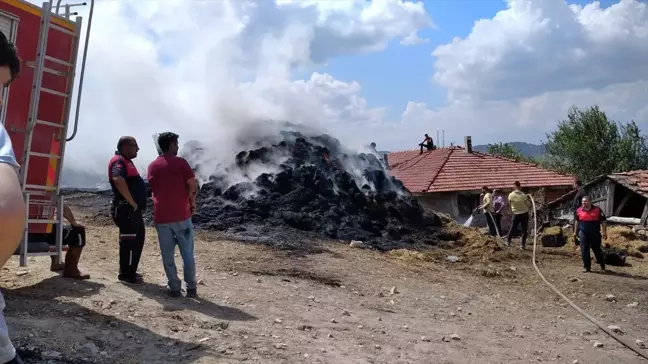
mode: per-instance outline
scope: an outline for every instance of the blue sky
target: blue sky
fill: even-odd
[[[421,30],[420,36],[431,41],[414,46],[401,46],[398,40],[393,40],[388,49],[382,52],[344,57],[334,59],[322,70],[335,74],[337,78],[348,81],[356,79],[363,87],[362,93],[372,105],[388,106],[390,119],[398,120],[406,104],[410,101],[426,102],[430,108],[442,106],[445,102],[445,89],[433,84],[430,79],[434,71],[432,53],[437,46],[451,42],[454,37],[466,37],[470,32],[475,21],[481,18],[489,18],[507,6],[504,1],[495,0],[491,1],[428,1],[424,3],[426,10],[435,22],[436,28]]]
[[[413,46],[401,46],[398,40],[391,41],[389,48],[382,52],[375,52],[338,57],[316,70],[333,74],[339,79],[346,81],[358,81],[362,86],[361,94],[368,99],[370,106],[388,107],[388,117],[392,120],[399,120],[406,104],[410,101],[426,102],[429,108],[442,107],[446,101],[446,90],[430,81],[434,71],[432,52],[437,46],[449,43],[456,37],[464,38],[469,35],[475,22],[481,19],[490,19],[499,11],[506,9],[506,2],[502,0],[454,0],[429,0],[424,2],[425,9],[434,21],[436,29],[423,29],[419,35],[430,42]],[[599,2],[602,8],[608,7],[618,1],[603,0]],[[584,0],[570,1],[570,4],[587,5],[591,1]]]
[[[605,11],[584,0],[568,1],[572,4],[589,5],[583,12],[566,7],[564,0],[510,0],[510,9],[505,0],[412,2],[396,0],[329,0],[283,0],[275,7],[270,0],[147,1],[141,0],[97,1],[82,104],[80,142],[69,147],[70,164],[100,166],[118,138],[125,133],[149,141],[152,133],[167,130],[178,132],[186,140],[194,139],[218,146],[223,157],[241,147],[236,142],[251,131],[273,133],[255,123],[259,120],[286,120],[320,127],[350,146],[362,146],[373,140],[384,150],[414,149],[424,133],[435,134],[436,129],[445,130],[446,142],[461,142],[467,133],[472,133],[474,144],[514,141],[538,142],[565,117],[570,106],[587,107],[597,103],[613,119],[622,121],[637,120],[645,132],[648,128],[648,35],[640,30],[648,27],[648,6],[636,0],[602,1]],[[415,41],[415,34],[429,42],[412,45],[400,45],[401,40]],[[294,65],[309,65],[324,60],[326,64],[295,70]],[[500,10],[506,13],[496,21],[491,20]],[[143,164],[155,154],[141,156]],[[435,58],[430,55],[442,45]],[[429,29],[429,17],[436,26]],[[486,20],[474,29],[476,21]]]

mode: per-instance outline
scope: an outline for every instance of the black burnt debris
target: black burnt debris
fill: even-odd
[[[328,135],[306,137],[298,132],[285,131],[279,142],[239,153],[231,165],[220,167],[200,189],[194,223],[204,229],[224,232],[228,237],[271,244],[295,246],[316,238],[349,240],[359,240],[372,247],[384,250],[415,244],[435,245],[440,239],[442,221],[436,214],[423,208],[404,187],[400,181],[388,175],[381,159],[373,154],[353,154],[345,151],[338,140]],[[192,167],[204,174],[203,166],[194,158]],[[185,146],[185,156],[190,156],[196,145]]]

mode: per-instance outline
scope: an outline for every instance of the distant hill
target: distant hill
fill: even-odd
[[[524,142],[510,142],[508,143],[519,149],[522,155],[526,157],[539,157],[545,154],[545,147],[542,145],[533,144]],[[476,145],[478,146],[473,146],[473,150],[486,153],[488,150],[488,145]]]

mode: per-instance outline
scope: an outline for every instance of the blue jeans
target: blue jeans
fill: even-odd
[[[175,223],[156,224],[163,265],[167,276],[169,289],[173,291],[181,291],[181,282],[177,274],[177,270],[174,257],[176,244],[178,246],[183,262],[184,278],[187,289],[196,289],[196,268],[194,254],[194,230],[191,218],[184,221]]]

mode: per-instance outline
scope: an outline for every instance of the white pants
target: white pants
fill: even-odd
[[[5,307],[5,302],[3,297],[0,292],[0,363],[6,363],[14,359],[16,354],[15,349],[11,342],[9,335],[7,325],[4,316],[2,312]]]

